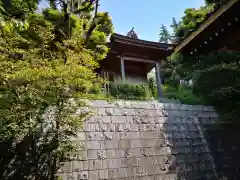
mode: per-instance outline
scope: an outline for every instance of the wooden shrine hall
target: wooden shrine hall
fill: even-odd
[[[133,29],[125,36],[116,33],[111,36],[109,45],[110,51],[105,59],[100,62],[100,67],[97,72],[105,79],[111,82],[132,83],[147,83],[147,75],[154,67],[156,72],[156,79],[158,88],[158,92],[159,98],[161,95],[161,88],[160,65],[162,61],[163,61],[173,52],[174,46],[170,44],[160,43],[147,41],[138,39],[138,37]]]

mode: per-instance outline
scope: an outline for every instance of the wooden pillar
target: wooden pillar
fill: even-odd
[[[121,71],[122,79],[122,83],[126,82],[125,81],[125,73],[124,60],[122,56],[121,59]]]
[[[157,91],[158,95],[158,96],[159,101],[162,96],[162,89],[161,85],[162,85],[160,74],[160,62],[156,62],[155,68],[156,76]]]

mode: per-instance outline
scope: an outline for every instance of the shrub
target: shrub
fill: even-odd
[[[110,92],[111,96],[115,97],[116,98],[130,100],[135,100],[139,99],[140,100],[144,100],[149,98],[149,89],[147,85],[145,84],[126,84],[116,83],[112,83],[110,87]]]
[[[190,87],[183,85],[179,85],[176,87],[165,85],[163,87],[163,96],[168,98],[171,99],[179,100],[181,103],[186,104],[196,105],[197,104],[206,104],[206,102],[199,96],[195,95]]]

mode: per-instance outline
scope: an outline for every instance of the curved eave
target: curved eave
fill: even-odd
[[[111,42],[114,42],[122,44],[127,44],[142,47],[153,49],[156,49],[169,51],[173,51],[173,50],[175,46],[176,45],[164,43],[153,42],[144,40],[136,39],[125,36],[115,33],[111,36]]]
[[[194,31],[182,41],[178,44],[174,50],[175,53],[181,52],[183,48],[184,48],[192,41],[202,32],[207,28],[222,15],[230,8],[236,3],[240,0],[230,0],[230,1],[225,4],[224,4],[206,20],[200,25],[198,29]]]

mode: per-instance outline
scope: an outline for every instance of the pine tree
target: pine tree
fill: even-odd
[[[178,27],[178,24],[175,18],[173,16],[171,27],[172,28],[174,33],[175,33]]]
[[[159,42],[166,43],[168,43],[170,41],[171,37],[166,27],[167,26],[162,25],[160,29],[159,38]]]

